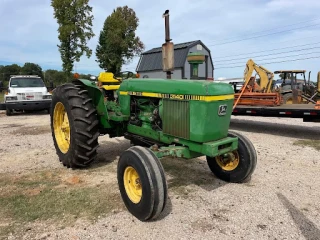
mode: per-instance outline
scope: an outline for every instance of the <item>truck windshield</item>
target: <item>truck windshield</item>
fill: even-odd
[[[15,78],[13,79],[12,79],[10,83],[10,87],[18,88],[35,87],[45,87],[45,85],[41,78]]]

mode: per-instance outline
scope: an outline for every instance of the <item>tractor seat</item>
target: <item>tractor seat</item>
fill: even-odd
[[[101,72],[98,77],[98,81],[102,82],[103,83],[120,83],[120,81],[119,80],[114,78],[114,74],[110,72]]]
[[[108,91],[118,90],[120,86],[121,85],[104,85],[100,87]]]

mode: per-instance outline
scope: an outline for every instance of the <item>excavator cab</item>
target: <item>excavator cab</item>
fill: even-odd
[[[281,70],[273,72],[280,75],[282,82],[280,91],[282,95],[284,103],[288,104],[295,103],[316,103],[316,101],[319,97],[319,91],[316,85],[310,81],[310,77],[311,71],[309,71],[308,81],[306,78],[306,70]]]
[[[275,74],[279,74],[280,77],[282,81],[279,91],[282,95],[284,104],[298,104],[302,103],[303,100],[302,95],[307,93],[310,89],[308,86],[309,86],[310,80],[310,71],[309,74],[308,84],[305,75],[306,70],[279,70],[274,72]]]

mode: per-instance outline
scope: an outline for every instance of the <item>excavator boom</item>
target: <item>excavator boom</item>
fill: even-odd
[[[267,69],[263,67],[258,65],[251,59],[249,59],[246,64],[246,67],[244,73],[244,84],[240,92],[235,94],[235,100],[234,104],[233,109],[238,105],[260,105],[273,106],[280,105],[281,97],[279,93],[273,93],[271,90],[274,74]],[[251,76],[254,70],[260,76],[260,83],[258,84],[256,83],[255,78]]]
[[[245,83],[249,83],[250,82],[253,71],[255,70],[258,75],[259,75],[260,79],[260,84],[257,85],[256,83],[255,88],[259,88],[254,90],[265,93],[270,93],[271,91],[271,87],[274,75],[272,72],[265,68],[257,64],[251,59],[249,59],[246,64],[246,68],[245,70],[244,77]]]

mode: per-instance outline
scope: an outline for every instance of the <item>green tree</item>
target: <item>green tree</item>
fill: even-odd
[[[80,78],[83,79],[88,79],[89,80],[91,76],[90,74],[79,74]]]
[[[32,75],[37,75],[43,79],[43,74],[41,66],[38,66],[40,65],[34,63],[26,62],[22,68],[21,70],[21,74]]]
[[[61,55],[62,62],[63,62],[62,66],[65,73],[69,74],[73,71],[74,61],[79,62],[82,55],[86,55],[89,59],[92,54],[92,50],[87,46],[87,42],[95,35],[92,31],[92,24],[93,16],[91,15],[92,7],[88,5],[89,0],[52,0],[51,5],[54,10],[54,16],[57,20],[58,26],[58,37],[61,43],[58,47]]]
[[[64,83],[68,82],[68,80],[72,78],[72,74],[68,75],[61,71],[50,69],[49,69],[45,71],[45,74],[46,84],[49,85],[52,83],[55,86],[57,86]]]
[[[4,81],[9,81],[10,77],[10,75],[17,75],[21,74],[22,69],[21,68],[19,65],[15,64],[10,64],[12,65],[7,65],[2,68],[2,74],[1,72]]]
[[[127,6],[119,7],[114,10],[113,13],[106,18],[103,28],[100,33],[99,40],[96,50],[97,61],[100,67],[117,75],[120,73],[123,64],[128,63],[135,56],[141,53],[144,49],[144,45],[138,36],[136,36],[135,32],[138,26],[139,19],[137,17],[134,10]]]
[[[1,65],[0,66],[0,81],[4,82],[4,72],[5,66]]]

